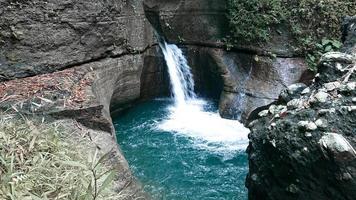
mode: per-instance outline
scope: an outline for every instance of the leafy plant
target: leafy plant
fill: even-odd
[[[306,58],[307,64],[308,62],[309,67],[312,71],[316,71],[317,64],[321,56],[325,53],[333,51],[336,51],[340,49],[342,45],[342,43],[337,40],[332,40],[324,38],[321,43],[317,43],[316,46],[315,50],[308,53],[307,52]]]
[[[98,149],[94,150],[89,146],[86,139],[79,136],[74,140],[73,133],[69,134],[60,123],[46,123],[44,119],[40,121],[12,115],[0,115],[0,199],[9,200],[19,199],[24,200],[35,199],[61,199],[78,200],[119,199],[119,194],[115,193],[111,187],[116,171],[105,164],[108,158],[108,154],[99,157]]]

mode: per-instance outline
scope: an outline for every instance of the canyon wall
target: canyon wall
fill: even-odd
[[[133,197],[145,196],[131,174],[125,159],[116,145],[116,140],[110,116],[115,110],[122,110],[138,101],[152,98],[167,93],[168,84],[165,66],[154,35],[154,29],[169,42],[180,44],[183,48],[197,80],[197,88],[204,95],[220,98],[220,112],[223,117],[245,120],[255,108],[269,104],[277,99],[279,92],[291,84],[298,81],[306,69],[305,63],[291,47],[288,31],[275,35],[269,43],[258,46],[240,46],[226,52],[222,40],[228,33],[228,22],[225,15],[226,11],[225,1],[207,0],[147,0],[143,2],[139,0],[69,0],[61,1],[49,0],[45,1],[37,0],[22,1],[0,0],[0,106],[2,110],[53,117],[57,119],[69,119],[94,131],[93,143],[100,149],[111,149],[112,156],[121,172],[117,177],[118,191],[124,190]]]
[[[105,71],[98,73],[101,78],[100,82],[106,85],[105,78],[112,82],[113,91],[108,89],[106,101],[106,112],[109,113],[108,104],[112,109],[119,110],[141,98],[148,99],[161,94],[167,94],[168,83],[162,58],[154,39],[152,27],[145,19],[145,15],[158,33],[165,37],[167,41],[183,45],[187,57],[197,79],[197,90],[204,95],[220,98],[220,114],[224,117],[246,121],[251,111],[260,106],[268,104],[276,100],[280,91],[290,84],[298,81],[307,68],[304,59],[298,57],[292,47],[290,35],[287,31],[281,34],[277,34],[266,44],[237,47],[229,52],[225,50],[222,41],[228,34],[228,22],[226,18],[226,3],[222,1],[204,1],[200,0],[188,1],[144,1],[144,12],[141,1],[80,1],[46,2],[33,0],[25,2],[3,1],[1,13],[0,40],[2,44],[0,51],[0,81],[7,81],[13,79],[51,73],[109,59],[120,60],[121,69],[130,71],[121,76]],[[112,68],[117,67],[113,63]]]

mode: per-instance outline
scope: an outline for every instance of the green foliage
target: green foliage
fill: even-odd
[[[320,40],[322,38],[328,38],[337,39],[340,35],[340,20],[346,15],[356,15],[356,1],[352,0],[328,0],[324,1],[314,0],[251,0],[247,1],[243,0],[228,0],[228,15],[231,31],[230,37],[233,43],[237,44],[247,42],[264,42],[269,40],[272,32],[278,25],[283,24],[288,25],[291,31],[298,40],[305,41],[312,41],[316,38]]]
[[[182,37],[178,35],[179,44],[180,43],[186,42],[184,41],[186,40]]]
[[[281,27],[292,34],[291,42],[297,52],[304,52],[307,57],[309,62],[315,64],[319,55],[315,53],[325,52],[339,48],[339,44],[336,43],[340,38],[341,33],[340,28],[343,17],[347,15],[356,15],[356,0],[326,0],[322,1],[318,0],[251,0],[247,1],[243,0],[228,0],[228,15],[231,31],[230,35],[226,40],[227,47],[230,48],[235,45],[248,44],[256,44],[268,42],[275,31],[278,35],[278,29]],[[326,45],[322,43],[322,38],[328,38],[332,45]]]
[[[105,165],[108,155],[104,155],[99,158],[98,152],[86,147],[84,138],[79,137],[77,141],[73,141],[73,136],[68,136],[60,124],[49,124],[22,118],[18,118],[11,115],[2,115],[0,119],[0,199],[8,200],[19,199],[23,200],[38,199],[58,199],[81,200],[110,199],[111,194],[109,188],[113,180],[115,173],[111,168]]]
[[[312,71],[316,71],[318,61],[323,54],[328,52],[335,51],[339,50],[341,48],[342,44],[342,43],[336,40],[331,40],[323,38],[321,43],[319,43],[315,44],[316,48],[312,51],[306,54],[306,60],[309,66]]]
[[[228,0],[228,15],[231,28],[231,35],[229,39],[232,40],[232,43],[250,42],[261,41],[266,41],[269,39],[272,26],[281,23],[285,18],[284,12],[285,13],[283,5],[281,0],[251,0],[247,1],[243,0]]]

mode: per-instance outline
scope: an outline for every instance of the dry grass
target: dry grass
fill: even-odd
[[[115,171],[104,164],[108,155],[98,156],[98,151],[89,147],[85,138],[73,139],[60,123],[48,123],[43,120],[30,120],[22,116],[10,115],[0,115],[0,199],[19,199],[23,200],[32,199],[61,199],[80,200],[111,199],[111,196],[117,196],[113,191],[112,182],[115,176]]]

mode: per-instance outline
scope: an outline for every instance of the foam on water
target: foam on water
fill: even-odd
[[[247,146],[249,129],[245,128],[239,121],[224,119],[220,117],[219,113],[208,111],[205,107],[207,103],[205,100],[198,98],[194,92],[194,83],[192,74],[185,58],[181,50],[175,44],[168,44],[164,42],[160,44],[162,50],[167,64],[171,82],[172,92],[175,102],[173,106],[169,107],[169,115],[166,120],[159,123],[156,127],[159,129],[192,138],[197,147],[215,151],[229,151],[244,150]]]

